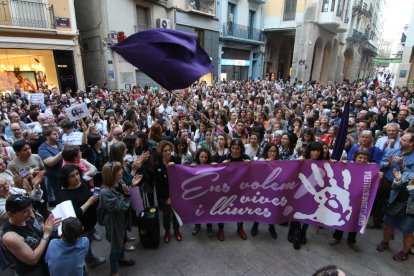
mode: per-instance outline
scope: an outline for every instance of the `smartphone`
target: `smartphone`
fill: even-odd
[[[23,168],[25,169],[20,170],[19,175],[20,178],[24,178],[28,176],[28,175],[34,171],[34,170],[28,167],[27,168]]]
[[[100,195],[100,188],[98,187],[94,187],[93,195],[96,196]]]

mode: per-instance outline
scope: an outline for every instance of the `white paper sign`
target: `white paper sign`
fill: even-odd
[[[44,104],[44,94],[42,93],[32,93],[34,94],[30,94],[30,102],[33,104]]]
[[[76,214],[73,207],[72,202],[69,200],[67,200],[57,205],[51,212],[53,214],[54,218],[61,218],[63,222],[63,220],[70,217],[75,217],[76,219]],[[58,230],[58,235],[60,236],[62,233],[62,225],[59,225]]]
[[[83,118],[91,116],[88,109],[86,103],[81,103],[83,104],[72,105],[69,107],[65,109],[65,111],[68,117],[71,122],[76,121]]]
[[[69,134],[64,133],[62,136],[62,141],[71,145],[82,145],[82,141],[83,133],[81,132],[73,132]]]

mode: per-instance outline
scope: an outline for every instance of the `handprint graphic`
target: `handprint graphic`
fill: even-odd
[[[326,175],[329,179],[329,187],[325,187],[322,175],[321,176],[320,168],[315,164],[311,165],[312,172],[317,184],[314,187],[309,180],[303,173],[299,173],[299,178],[308,192],[313,195],[314,199],[318,204],[318,207],[313,214],[305,214],[298,212],[294,213],[294,218],[299,219],[308,219],[314,221],[323,223],[332,226],[342,226],[349,220],[352,213],[352,208],[350,205],[350,194],[348,190],[351,179],[350,171],[346,169],[342,173],[343,187],[338,186],[338,181],[334,178],[334,174],[331,165],[328,163],[324,163],[324,167]],[[319,185],[320,190],[316,191]]]

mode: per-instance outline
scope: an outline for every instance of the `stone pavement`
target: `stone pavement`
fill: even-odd
[[[367,230],[366,234],[357,236],[357,243],[362,251],[355,252],[347,246],[345,233],[343,242],[331,247],[327,242],[333,231],[328,229],[321,229],[318,234],[316,227],[310,226],[308,230],[308,244],[304,246],[297,252],[287,240],[287,227],[277,225],[278,239],[272,240],[267,230],[267,225],[261,224],[259,228],[259,233],[255,238],[250,235],[251,223],[245,223],[245,229],[249,239],[245,241],[241,240],[236,233],[236,223],[225,224],[225,241],[221,242],[214,238],[208,238],[204,224],[201,232],[195,237],[191,235],[193,225],[186,225],[182,226],[183,241],[179,242],[172,238],[169,244],[164,244],[162,240],[159,249],[153,250],[143,248],[137,240],[135,251],[126,253],[128,257],[135,259],[136,265],[132,267],[120,268],[120,275],[242,275],[310,275],[318,269],[324,266],[334,264],[343,269],[347,275],[384,275],[388,276],[397,275],[414,275],[414,256],[410,256],[408,262],[398,263],[392,260],[392,256],[402,248],[402,234],[396,232],[395,239],[390,245],[390,250],[382,253],[377,252],[375,248],[382,236],[382,230]],[[96,255],[109,258],[110,246],[105,240],[100,242],[94,242],[93,248]],[[105,265],[89,270],[89,276],[109,275],[109,260]],[[135,226],[130,234],[139,237]],[[104,234],[104,230],[99,228],[100,233]],[[214,225],[214,229],[216,232],[218,226]]]

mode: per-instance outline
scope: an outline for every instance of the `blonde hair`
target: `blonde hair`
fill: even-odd
[[[108,162],[103,166],[102,171],[102,175],[103,185],[106,187],[111,188],[115,187],[118,183],[115,183],[116,175],[119,170],[123,169],[122,165],[120,162],[114,161],[116,162]]]

